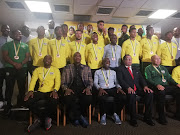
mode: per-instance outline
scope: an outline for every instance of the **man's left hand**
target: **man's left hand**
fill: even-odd
[[[50,97],[55,98],[53,99],[58,99],[59,98],[57,92],[53,91],[52,91],[50,95]]]
[[[82,93],[85,93],[87,95],[92,95],[92,94],[89,88],[85,88],[87,89],[84,89]]]
[[[153,93],[153,91],[151,89],[146,86],[144,88],[144,92],[149,93]]]
[[[126,95],[126,94],[121,88],[117,88],[117,93],[120,93]]]

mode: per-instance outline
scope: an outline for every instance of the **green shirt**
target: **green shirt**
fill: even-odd
[[[19,53],[18,52],[19,59],[14,59],[15,54],[14,45],[14,43],[13,43],[14,41],[10,41],[12,42],[8,42],[3,45],[2,50],[3,51],[8,51],[8,55],[11,59],[13,61],[17,63],[19,63],[23,62],[26,57],[26,53],[29,53],[29,49],[28,45],[22,42],[20,44]],[[8,67],[12,67],[14,66],[9,63],[5,62],[5,65],[3,66]],[[18,51],[19,43],[17,44],[15,44],[16,46],[16,48]],[[24,64],[23,67],[27,67],[27,64]]]
[[[153,86],[157,86],[159,84],[163,86],[171,84],[173,85],[177,85],[177,84],[172,78],[168,71],[165,67],[160,65],[160,66],[156,68],[160,71],[159,72],[157,71],[156,70],[153,66],[152,64],[148,66],[145,68],[145,76],[148,82]],[[164,77],[164,78],[166,81],[167,82],[163,82],[162,79],[162,73]]]

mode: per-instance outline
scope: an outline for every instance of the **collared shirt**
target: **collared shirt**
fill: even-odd
[[[172,43],[165,42],[160,45],[159,46],[157,51],[157,55],[160,56],[161,60],[161,65],[166,66],[175,66],[176,64],[175,59],[177,52],[177,45],[175,43],[171,42]]]
[[[98,41],[98,44],[95,44],[91,43],[86,46],[86,61],[88,65],[91,69],[98,69],[102,67],[102,60],[104,52],[104,49],[100,43]],[[96,58],[97,56],[97,60]]]
[[[36,38],[34,36],[30,35],[28,36],[30,37],[27,37],[23,35],[22,36],[21,42],[26,43],[28,43],[31,39]]]
[[[40,38],[35,38],[29,41],[29,49],[31,57],[33,61],[33,66],[42,66],[44,65],[43,60],[44,57],[48,54],[47,52],[47,48],[49,40],[46,38],[38,39]],[[39,41],[39,46],[38,44]],[[41,47],[42,44],[42,49]],[[41,52],[41,56],[40,54]]]
[[[42,92],[44,93],[53,91],[55,89],[58,91],[60,87],[61,81],[60,77],[61,78],[60,74],[59,69],[56,68],[52,66],[51,65],[50,70],[43,67],[36,68],[33,72],[33,74],[29,87],[29,91],[34,91],[35,85],[36,85],[36,81],[39,80],[39,86],[38,91]],[[44,80],[43,77],[45,76],[46,76]]]
[[[110,67],[114,68],[115,67],[119,67],[121,60],[121,47],[118,45],[113,45],[109,44],[105,46],[104,49],[104,54],[103,58],[109,58],[110,62]],[[113,58],[113,51],[115,55],[115,61]]]
[[[7,37],[1,36],[0,39],[0,68],[3,68],[4,61],[2,55],[2,46],[6,43],[12,41],[12,40],[9,36]]]
[[[118,84],[116,76],[116,72],[114,70],[110,70],[109,68],[109,70],[105,70],[103,67],[102,69],[100,69],[95,72],[94,79],[94,84],[97,89],[101,88],[104,89],[110,89],[115,87],[117,88],[121,87],[120,88],[122,87]],[[104,78],[105,75],[106,80],[107,79],[108,79],[108,83],[109,85],[107,88],[106,83],[106,82]],[[103,73],[102,71],[103,69]],[[104,75],[103,74],[104,72]]]
[[[128,67],[129,67],[129,68],[131,71],[133,75],[132,69],[132,66],[127,66],[125,66],[128,70]]]
[[[180,84],[180,66],[178,66],[174,68],[172,72],[172,77],[175,81],[176,83]]]
[[[177,45],[177,54],[175,59],[178,59],[180,56],[180,38],[177,38],[173,37],[171,41]]]

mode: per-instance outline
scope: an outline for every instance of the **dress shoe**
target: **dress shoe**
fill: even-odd
[[[135,120],[131,120],[130,122],[130,126],[131,125],[134,127],[138,127],[137,121]]]
[[[151,120],[153,119],[146,119],[144,120],[148,125],[153,126],[155,126],[155,123]]]

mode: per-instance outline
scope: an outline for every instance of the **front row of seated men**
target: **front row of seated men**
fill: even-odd
[[[116,124],[121,124],[121,121],[118,115],[122,108],[127,103],[130,114],[130,124],[136,127],[138,126],[137,122],[136,113],[136,95],[143,96],[145,106],[144,121],[149,125],[154,126],[155,124],[152,119],[153,94],[157,95],[157,101],[159,116],[159,121],[162,125],[166,125],[167,121],[164,113],[165,99],[165,94],[170,94],[175,95],[177,108],[177,116],[179,119],[179,112],[180,104],[179,100],[180,94],[180,84],[175,83],[169,74],[166,68],[160,65],[160,57],[155,54],[152,58],[152,65],[150,65],[145,69],[145,73],[148,85],[141,74],[138,70],[132,68],[132,59],[130,55],[125,55],[123,59],[124,64],[117,69],[117,73],[109,68],[110,64],[110,60],[107,58],[103,59],[103,67],[95,72],[94,79],[94,85],[99,92],[98,96],[101,115],[101,119],[100,123],[103,125],[106,125],[106,115],[107,111],[106,100],[109,96],[114,97],[113,110],[113,118]],[[74,64],[70,64],[65,67],[62,74],[62,79],[61,79],[59,70],[51,65],[52,60],[51,56],[48,55],[44,57],[44,67],[36,68],[33,74],[29,89],[29,91],[25,97],[24,100],[29,108],[37,117],[33,124],[28,127],[28,131],[30,132],[42,124],[43,124],[47,130],[52,126],[51,121],[52,121],[51,117],[56,108],[58,96],[57,92],[60,87],[60,83],[63,91],[62,100],[66,107],[70,119],[75,126],[80,125],[86,128],[88,125],[88,121],[83,117],[85,116],[87,107],[92,103],[92,90],[93,82],[91,70],[88,66],[81,64],[81,56],[79,52],[74,53]],[[34,88],[37,80],[39,80],[39,88],[37,92],[34,92]]]

